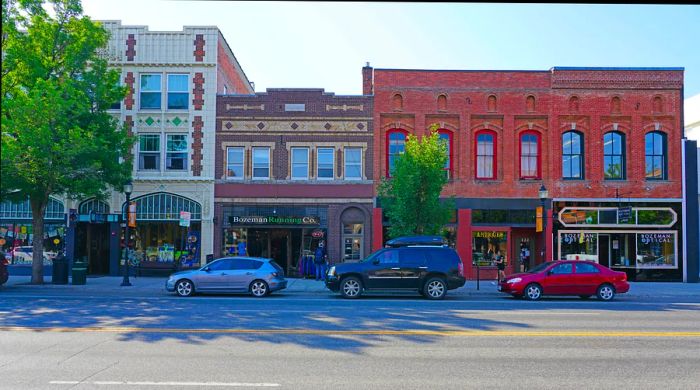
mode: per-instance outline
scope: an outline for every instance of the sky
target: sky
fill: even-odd
[[[547,70],[556,66],[601,67],[685,67],[685,98],[700,94],[700,5],[491,4],[479,3],[360,3],[196,1],[186,0],[83,0],[84,13],[95,20],[121,20],[123,25],[147,25],[151,31],[181,31],[183,26],[210,25],[218,26],[250,81],[254,81],[256,92],[264,92],[268,88],[321,88],[339,95],[362,94],[361,68],[368,62],[375,68],[477,70]]]

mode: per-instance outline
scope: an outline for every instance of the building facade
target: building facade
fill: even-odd
[[[531,254],[524,267],[529,268],[547,259],[587,259],[627,272],[630,280],[681,280],[683,272],[682,170],[681,149],[683,68],[553,68],[548,71],[451,71],[374,69],[368,66],[363,69],[363,94],[374,94],[375,150],[375,178],[389,177],[393,160],[402,153],[407,134],[425,135],[432,124],[437,124],[440,135],[448,144],[449,162],[445,168],[450,179],[442,196],[455,196],[457,209],[457,219],[447,228],[455,237],[454,243],[465,264],[467,275],[474,278],[478,269],[482,278],[496,275],[492,265],[495,252],[505,255],[510,273],[520,269],[520,255],[525,248]],[[382,227],[385,223],[379,198],[374,213],[374,248],[380,247],[385,240]],[[536,230],[536,206],[545,205],[544,233]],[[540,199],[539,191],[543,185],[548,193],[545,199]]]
[[[319,89],[269,89],[264,93],[249,95],[220,95],[217,100],[215,214],[214,255],[245,254],[272,258],[285,269],[287,275],[304,275],[303,259],[313,254],[322,241],[325,246],[330,262],[357,261],[370,252],[373,191],[373,137],[372,98],[367,96],[337,96]]]

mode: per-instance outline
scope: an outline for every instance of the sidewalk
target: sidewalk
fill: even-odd
[[[53,295],[78,296],[82,295],[91,296],[115,296],[152,298],[173,295],[165,290],[166,277],[130,277],[131,286],[121,287],[122,277],[105,276],[93,277],[88,276],[85,285],[57,285],[51,284],[51,276],[46,276],[44,285],[30,285],[31,276],[10,276],[8,282],[0,288],[0,295],[5,292],[29,294],[33,293],[40,294],[47,293]],[[630,292],[624,295],[636,297],[672,297],[697,298],[700,302],[700,284],[649,282],[631,282]],[[491,280],[481,280],[479,284],[480,289],[477,290],[477,281],[467,281],[464,287],[449,291],[447,295],[455,295],[475,297],[501,297],[506,296],[497,291],[495,285],[491,284]],[[286,294],[306,294],[323,295],[332,294],[322,282],[311,279],[288,278],[288,288],[282,291]]]

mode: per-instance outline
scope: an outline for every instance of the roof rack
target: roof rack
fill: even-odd
[[[386,244],[387,247],[394,247],[417,246],[446,246],[447,244],[444,238],[440,236],[406,236],[404,237],[400,237],[387,241]]]

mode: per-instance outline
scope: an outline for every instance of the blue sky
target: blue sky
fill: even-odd
[[[83,0],[84,13],[94,19],[107,20],[120,19],[124,25],[148,25],[150,30],[180,31],[184,25],[214,25],[219,27],[249,79],[255,83],[257,92],[270,88],[321,88],[337,94],[361,94],[361,67],[368,61],[377,68],[499,70],[547,70],[555,66],[626,67],[685,67],[685,98],[700,94],[700,5],[639,5],[392,3],[232,2],[225,1],[107,0]]]

